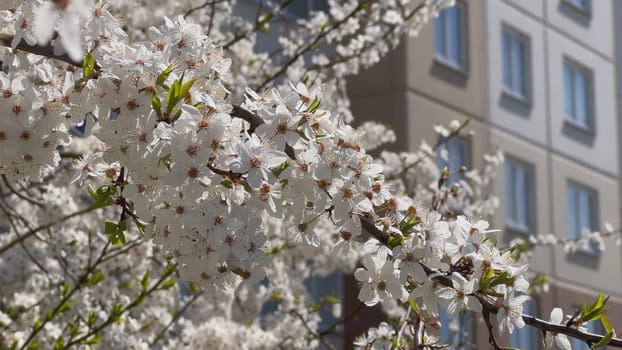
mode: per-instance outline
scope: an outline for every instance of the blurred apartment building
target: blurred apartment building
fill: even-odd
[[[507,242],[516,237],[528,239],[530,235],[553,233],[559,238],[577,239],[583,230],[599,231],[607,221],[615,228],[620,228],[620,116],[618,112],[622,80],[622,24],[615,18],[622,19],[622,0],[457,0],[455,6],[444,10],[424,28],[418,37],[410,38],[379,64],[351,80],[349,86],[355,116],[360,119],[382,120],[393,127],[399,140],[394,149],[416,150],[423,138],[434,144],[433,124],[439,123],[447,125],[450,121],[471,119],[468,127],[476,133],[471,137],[449,142],[450,164],[455,166],[481,167],[483,154],[499,148],[504,151],[506,161],[495,180],[495,191],[500,197],[500,207],[492,221],[492,226],[504,229],[503,241]],[[525,312],[547,320],[553,307],[560,306],[569,314],[583,301],[592,303],[599,291],[610,296],[609,314],[615,329],[622,329],[622,256],[619,247],[612,238],[606,240],[606,250],[602,253],[592,245],[570,254],[560,246],[536,248],[530,263],[530,271],[549,275],[550,292],[535,297],[526,306]],[[504,345],[528,349],[541,349],[540,334],[534,329],[526,327],[510,337],[501,338]],[[487,330],[483,320],[466,320],[465,326],[479,348],[489,348]],[[596,333],[603,332],[599,323],[588,323],[588,330]],[[346,345],[357,331],[345,329]],[[445,341],[452,341],[449,331],[444,328],[441,334]],[[588,349],[587,345],[575,341],[572,349]],[[344,315],[356,304],[347,300]]]

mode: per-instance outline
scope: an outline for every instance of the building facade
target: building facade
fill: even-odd
[[[622,3],[614,0],[457,0],[454,7],[444,10],[414,38],[409,39],[377,66],[352,79],[349,85],[354,115],[361,119],[381,119],[393,126],[398,139],[395,149],[417,149],[422,139],[431,137],[434,123],[471,119],[469,127],[477,135],[461,143],[467,152],[464,165],[477,168],[481,165],[483,154],[501,148],[507,160],[499,171],[494,187],[501,200],[499,209],[492,219],[492,226],[505,229],[501,240],[507,242],[518,237],[528,240],[530,236],[551,233],[560,239],[576,240],[585,231],[603,231],[606,221],[614,228],[620,228],[620,117],[617,101],[622,98],[619,86],[622,76],[617,62],[622,56],[622,25],[614,19],[622,17]],[[535,247],[530,262],[530,271],[548,276],[550,292],[534,296],[524,311],[548,320],[552,307],[559,306],[568,314],[583,302],[592,302],[600,291],[609,296],[609,315],[615,329],[622,329],[622,256],[614,238],[607,238],[604,252],[591,243],[570,253],[560,245]],[[541,349],[538,332],[527,327],[511,337],[502,338],[507,345],[528,349]],[[482,320],[467,321],[476,342],[486,348],[487,330]],[[602,331],[597,323],[589,323],[588,330],[597,333]],[[573,349],[588,348],[584,343],[574,342]]]

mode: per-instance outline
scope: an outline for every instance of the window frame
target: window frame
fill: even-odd
[[[591,0],[583,0],[585,1],[585,5],[581,5],[576,3],[576,0],[562,0],[562,3],[566,6],[576,11],[582,15],[587,17],[591,16],[592,11],[592,7]]]
[[[503,22],[501,33],[501,82],[503,94],[516,100],[523,103],[529,103],[531,99],[531,42],[530,37],[526,34]],[[508,86],[505,81],[506,73],[506,69],[509,69],[510,85],[515,85],[515,71],[517,66],[514,61],[516,57],[514,53],[515,48],[514,43],[523,43],[523,51],[520,57],[521,60],[520,65],[521,70],[520,79],[522,79],[523,91],[519,91],[513,86]],[[508,43],[510,51],[507,55],[509,62],[506,59],[506,37],[509,41]]]
[[[434,28],[434,61],[453,70],[466,75],[468,71],[468,64],[467,29],[468,27],[467,4],[461,1],[456,1],[455,5],[444,9],[440,11],[435,19]],[[448,11],[459,11],[461,20],[461,28],[456,28],[456,33],[451,33],[451,27],[447,18]],[[450,35],[457,35],[458,49],[458,56],[456,60],[449,56],[451,38]],[[437,28],[437,23],[442,19],[443,33],[442,45],[443,47],[443,52],[438,52],[437,42],[437,38],[439,34]]]
[[[536,203],[535,198],[535,170],[532,164],[518,159],[511,156],[506,156],[506,161],[504,166],[505,184],[504,194],[506,199],[506,226],[510,231],[528,235],[535,232],[536,223],[535,210]],[[522,192],[527,194],[524,200],[525,209],[523,208],[526,217],[524,222],[520,222],[516,219],[520,210],[518,200],[515,195]],[[526,188],[519,189],[516,181],[517,169],[520,168],[524,171],[525,175]],[[508,192],[510,181],[511,180],[512,192]],[[512,204],[512,215],[510,215],[510,204]],[[511,171],[511,179],[507,176],[509,171]]]
[[[592,70],[586,66],[568,57],[564,57],[562,67],[563,109],[564,123],[584,132],[594,134],[595,123],[594,94],[594,74]],[[585,89],[584,93],[585,113],[585,123],[579,120],[578,112],[577,89],[576,84],[577,78],[577,74],[583,75]],[[567,77],[566,73],[567,69],[571,72],[571,76],[570,87],[567,86]],[[571,114],[568,114],[567,108],[567,104],[571,104]],[[571,100],[569,101],[568,89],[570,89]]]
[[[591,188],[571,180],[569,180],[566,185],[567,229],[567,239],[574,240],[580,239],[584,229],[581,221],[583,220],[582,211],[582,203],[581,194],[587,195],[588,214],[587,219],[590,227],[586,227],[592,232],[599,231],[599,203],[598,192]],[[600,252],[595,245],[588,241],[588,245],[578,247],[577,251],[591,255],[596,255]],[[575,191],[573,208],[571,213],[571,204],[570,193],[571,189]],[[572,233],[574,227],[577,231]],[[571,223],[574,218],[575,223]]]

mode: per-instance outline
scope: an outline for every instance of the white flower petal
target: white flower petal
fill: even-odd
[[[56,22],[59,16],[59,13],[55,9],[53,2],[49,1],[45,1],[41,6],[35,13],[34,26],[34,33],[37,39],[39,45],[44,45],[48,43],[51,39],[53,35],[55,27]]]
[[[569,340],[566,335],[562,334],[558,334],[555,338],[555,342],[559,349],[562,350],[572,350],[571,344]]]
[[[551,311],[550,318],[550,322],[558,324],[561,324],[563,317],[563,312],[561,308],[555,308]]]
[[[466,296],[465,298],[465,302],[468,309],[475,312],[481,312],[482,310],[482,306],[475,296]]]

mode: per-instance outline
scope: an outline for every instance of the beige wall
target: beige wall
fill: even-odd
[[[614,16],[613,0],[590,0],[591,13],[587,16],[579,13],[570,6],[566,5],[565,0],[556,0],[554,1],[544,1],[546,5],[545,13],[548,21],[554,29],[564,32],[568,36],[582,45],[595,49],[600,54],[610,58],[613,57],[614,47],[614,28],[613,24]]]
[[[432,21],[425,25],[418,36],[407,40],[406,45],[406,83],[408,89],[429,97],[431,99],[452,106],[470,117],[483,119],[484,115],[486,94],[485,83],[486,72],[485,67],[484,15],[483,0],[459,1],[466,5],[467,14],[466,25],[467,29],[466,38],[466,72],[461,72],[447,66],[434,59],[434,25]]]

